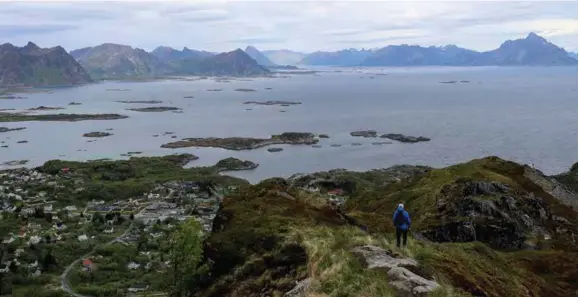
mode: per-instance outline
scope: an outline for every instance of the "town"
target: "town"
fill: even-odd
[[[159,183],[146,192],[127,199],[111,200],[96,199],[84,200],[71,197],[92,197],[90,186],[85,183],[87,179],[68,168],[63,168],[56,174],[48,174],[35,169],[22,169],[0,172],[0,197],[2,249],[0,269],[0,293],[16,296],[33,296],[32,291],[37,290],[34,296],[38,296],[39,288],[47,296],[66,296],[77,294],[95,296],[124,296],[141,292],[163,292],[165,285],[160,277],[170,262],[166,257],[165,239],[174,227],[191,218],[197,221],[205,234],[212,231],[213,222],[224,194],[237,187],[193,181],[170,181]]]

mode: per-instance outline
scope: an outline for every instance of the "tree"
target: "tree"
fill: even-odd
[[[135,214],[131,213],[129,218],[132,222],[134,219],[134,215]]]
[[[52,223],[52,214],[48,213],[45,213],[45,219],[48,223]]]
[[[202,253],[202,247],[201,226],[194,220],[191,219],[186,221],[173,231],[169,238],[169,254],[171,265],[166,275],[168,278],[167,282],[170,286],[169,291],[169,297],[190,297],[195,293],[199,278],[202,275],[207,271],[207,265],[201,265]]]

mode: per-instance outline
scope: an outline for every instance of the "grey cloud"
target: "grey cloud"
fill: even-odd
[[[64,31],[73,29],[78,28],[78,26],[72,25],[64,25],[66,24],[59,25],[56,24],[52,25],[0,25],[0,39],[5,39],[18,36],[25,35],[32,35],[52,33]]]
[[[227,42],[239,44],[251,44],[255,45],[262,44],[266,44],[279,43],[285,41],[285,39],[284,38],[276,37],[261,37],[258,36],[254,37],[243,37],[234,39],[227,41]]]

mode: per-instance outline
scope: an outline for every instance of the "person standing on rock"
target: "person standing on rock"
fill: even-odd
[[[406,210],[404,210],[404,206],[401,202],[394,213],[393,218],[393,222],[396,229],[397,247],[400,248],[400,242],[402,236],[404,248],[406,247],[408,230],[410,226],[411,222],[410,216]]]

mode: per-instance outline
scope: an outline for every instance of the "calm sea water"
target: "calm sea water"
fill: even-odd
[[[273,176],[289,176],[295,173],[320,171],[336,168],[363,170],[388,167],[397,164],[417,164],[441,167],[489,155],[494,155],[532,165],[551,175],[566,170],[577,158],[577,67],[551,67],[500,68],[496,67],[462,68],[429,67],[423,68],[328,69],[318,75],[293,75],[288,78],[264,78],[226,82],[207,80],[194,81],[112,82],[73,88],[55,90],[51,93],[23,94],[28,98],[17,100],[0,100],[0,108],[26,109],[42,105],[66,107],[64,111],[48,111],[52,113],[118,113],[128,115],[129,119],[106,121],[0,123],[0,126],[28,128],[20,131],[0,133],[0,141],[9,148],[0,148],[0,162],[23,159],[30,160],[27,166],[37,166],[50,159],[85,160],[103,158],[122,159],[121,154],[131,151],[142,151],[144,156],[162,155],[183,152],[193,153],[201,158],[190,165],[210,165],[229,156],[254,161],[261,165],[254,171],[231,173],[254,182]],[[233,151],[211,148],[162,149],[161,144],[174,140],[163,132],[174,132],[178,139],[188,137],[228,137],[232,136],[265,137],[287,131],[322,133],[330,134],[331,139],[321,139],[322,148],[284,145],[282,152],[270,153],[264,148],[248,151]],[[396,143],[376,146],[370,144],[384,139],[367,139],[351,137],[348,132],[372,128],[380,133],[399,133],[432,138],[430,142],[411,144]],[[125,109],[145,106],[175,106],[183,109],[183,113],[140,113]],[[249,101],[277,100],[300,101],[304,104],[287,107],[247,105],[241,103]],[[114,135],[90,143],[81,134],[93,131],[102,131],[112,127]],[[117,103],[116,100],[160,100],[165,102],[158,105]],[[466,79],[469,83],[444,84],[439,82]],[[254,88],[257,92],[235,92],[236,88]],[[207,92],[206,89],[223,88],[221,92]],[[83,103],[78,106],[66,105],[72,101]],[[128,89],[128,91],[106,91],[113,88]],[[362,146],[352,146],[352,142],[361,142]],[[18,144],[21,139],[29,143]],[[183,96],[195,96],[189,100]],[[342,147],[330,147],[339,143]]]

